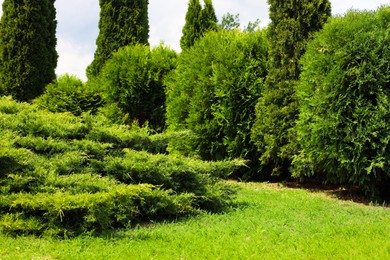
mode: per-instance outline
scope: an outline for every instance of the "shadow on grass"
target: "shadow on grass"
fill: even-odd
[[[295,181],[290,181],[279,183],[280,186],[295,189],[303,189],[307,190],[311,192],[323,192],[328,195],[337,199],[345,201],[350,201],[361,204],[368,205],[378,206],[390,208],[390,197],[388,196],[384,197],[381,202],[377,201],[373,201],[370,197],[365,195],[363,191],[356,186],[349,186],[337,184],[326,184],[321,182],[309,181],[302,182],[294,180]]]
[[[203,212],[196,215],[192,215],[158,221],[149,221],[133,223],[132,225],[126,228],[107,230],[106,231],[93,234],[87,234],[87,236],[98,237],[103,239],[118,240],[127,239],[141,241],[145,240],[158,239],[165,239],[164,235],[156,227],[164,225],[179,224],[185,224],[193,222],[207,215],[226,215],[238,210],[248,207],[251,203],[243,202],[232,202],[230,206],[227,208],[218,212]]]

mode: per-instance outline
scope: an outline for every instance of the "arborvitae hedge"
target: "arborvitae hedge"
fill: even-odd
[[[375,12],[360,12],[352,11],[343,17],[333,18],[308,46],[308,50],[302,60],[303,70],[300,82],[297,87],[300,107],[300,114],[297,126],[298,140],[302,150],[294,159],[295,176],[318,176],[330,182],[347,183],[360,186],[370,195],[383,195],[390,192],[390,60],[390,7],[385,7]]]
[[[87,69],[87,75],[89,79],[91,79],[99,75],[101,70],[105,63],[112,55],[116,51],[125,46],[137,43],[144,44],[148,44],[149,34],[148,5],[149,0],[99,0],[100,8],[99,35],[96,42],[97,46],[94,59]]]
[[[296,138],[293,130],[298,113],[298,109],[295,94],[295,86],[300,74],[299,58],[304,54],[308,40],[312,38],[313,33],[321,29],[323,25],[327,20],[331,13],[330,4],[329,0],[305,0],[297,1],[269,0],[271,22],[268,29],[268,37],[270,45],[270,55],[269,72],[266,83],[266,87],[256,107],[256,121],[254,125],[252,139],[256,144],[261,155],[260,159],[262,166],[262,171],[265,176],[272,174],[279,175],[287,172],[290,165],[292,156],[296,153]]]
[[[216,160],[226,158],[251,158],[255,150],[250,141],[250,133],[254,117],[254,111],[255,105],[261,93],[264,79],[266,75],[267,45],[263,31],[245,33],[237,30],[231,31],[222,30],[217,32],[211,31],[202,38],[190,49],[180,55],[177,68],[167,80],[167,123],[170,130],[189,129],[195,133],[197,137],[184,143],[175,144],[181,151],[185,150],[189,153],[195,153],[208,160]]]
[[[30,0],[5,0],[3,3],[3,13],[0,24],[0,94],[12,95],[16,99],[25,101],[33,99],[43,93],[44,87],[55,79],[55,69],[57,65],[56,38],[56,13],[54,5],[55,0],[44,0],[40,1]]]

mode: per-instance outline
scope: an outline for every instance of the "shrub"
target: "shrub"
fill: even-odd
[[[390,183],[390,145],[390,72],[390,32],[388,26],[390,22],[390,7],[385,7],[375,12],[361,12],[351,11],[346,16],[333,18],[309,45],[308,50],[302,61],[303,71],[298,88],[298,94],[300,105],[300,115],[297,125],[298,139],[301,146],[301,152],[294,158],[295,176],[311,176],[315,174],[322,176],[328,181],[358,185],[371,195],[377,195],[382,191],[388,190]]]
[[[93,162],[95,171],[103,175],[111,176],[121,182],[126,184],[147,183],[155,185],[162,185],[161,187],[167,190],[172,189],[177,192],[191,192],[197,195],[201,195],[207,185],[214,184],[220,178],[226,178],[238,168],[244,165],[244,161],[240,160],[215,162],[206,162],[181,156],[153,155],[146,152],[139,152],[125,148],[125,156],[117,157],[106,157],[103,161]]]
[[[75,115],[78,116],[85,112],[96,113],[99,107],[103,106],[103,103],[101,95],[93,89],[88,87],[89,85],[85,84],[74,76],[69,76],[68,74],[61,76],[55,81],[47,86],[46,87],[44,94],[35,100],[36,103],[52,112],[70,112]]]
[[[102,231],[114,228],[128,227],[140,221],[163,220],[194,214],[201,211],[216,212],[226,208],[230,203],[234,190],[228,185],[219,181],[219,177],[225,177],[244,164],[240,160],[209,163],[197,160],[167,154],[166,148],[170,138],[185,137],[187,132],[149,135],[149,129],[135,126],[110,124],[104,117],[87,115],[80,118],[68,113],[52,113],[24,103],[18,103],[7,98],[0,98],[0,104],[0,201],[0,232],[15,234],[53,235],[70,236],[85,232]],[[146,151],[152,151],[157,154],[152,154]]]
[[[244,33],[237,30],[231,31],[222,30],[217,32],[210,32],[202,38],[190,49],[180,55],[177,69],[170,76],[167,81],[167,123],[170,130],[176,130],[189,129],[197,136],[192,143],[185,142],[174,146],[188,147],[188,154],[195,150],[203,159],[214,160],[239,157],[244,158],[252,158],[255,149],[250,141],[250,132],[254,118],[254,111],[256,102],[262,90],[263,80],[266,75],[267,46],[263,32],[259,31],[252,33]]]
[[[103,86],[104,92],[106,96],[108,104],[115,104],[123,113],[128,115],[130,121],[137,120],[141,126],[147,121],[152,129],[160,130],[164,128],[165,121],[164,117],[165,111],[165,86],[163,82],[165,77],[176,65],[176,53],[172,50],[161,45],[151,50],[149,46],[138,45],[128,46],[121,49],[109,60],[103,68],[100,82]]]
[[[50,233],[55,235],[70,236],[76,235],[93,230],[98,232],[115,228],[120,228],[129,227],[137,222],[162,219],[166,219],[173,216],[182,216],[195,213],[196,211],[191,204],[193,200],[191,194],[174,194],[169,191],[163,191],[151,185],[119,185],[108,192],[70,194],[66,192],[27,194],[22,193],[7,195],[0,195],[0,210],[9,212],[0,217],[0,231],[11,234],[20,233],[25,234],[31,233],[35,234]],[[19,223],[26,230],[22,230],[14,223]]]

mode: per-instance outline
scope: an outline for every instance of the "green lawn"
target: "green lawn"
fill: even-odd
[[[175,223],[157,224],[112,234],[110,238],[81,237],[67,240],[57,240],[50,238],[34,238],[30,237],[12,238],[0,234],[0,259],[169,259],[390,259],[390,208],[367,206],[334,199],[320,192],[315,193],[304,190],[290,189],[275,189],[275,185],[254,183],[238,184],[242,187],[237,200],[239,206],[224,214],[216,215],[203,215]]]

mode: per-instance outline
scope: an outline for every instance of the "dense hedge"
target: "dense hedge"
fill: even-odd
[[[364,189],[369,195],[379,195],[384,192],[389,192],[390,182],[390,53],[390,7],[385,7],[375,12],[361,12],[351,11],[344,17],[334,17],[308,46],[307,52],[302,60],[303,72],[297,89],[300,106],[300,116],[297,124],[298,140],[302,151],[294,158],[295,176],[308,176],[315,175],[322,176],[328,181],[358,185]]]
[[[193,152],[208,160],[217,160],[227,158],[252,158],[255,150],[250,141],[250,133],[254,116],[254,110],[256,102],[262,90],[263,80],[266,75],[267,43],[262,31],[247,33],[236,30],[230,31],[221,30],[217,32],[209,32],[190,49],[180,55],[177,68],[170,76],[167,81],[167,120],[168,128],[172,130],[185,129],[191,130],[198,137],[183,143],[174,143],[178,148],[189,153]]]
[[[244,164],[241,160],[210,163],[167,154],[167,144],[170,138],[176,139],[187,136],[186,132],[153,135],[149,135],[148,130],[137,127],[111,124],[103,118],[87,115],[77,117],[69,113],[51,113],[40,109],[36,106],[16,102],[8,98],[1,98],[0,103],[0,185],[0,231],[12,234],[23,234],[76,235],[83,232],[104,231],[113,228],[129,227],[138,222],[154,220],[164,220],[206,211],[216,212],[224,209],[230,204],[234,190],[231,186],[220,182],[220,177],[225,177]]]

